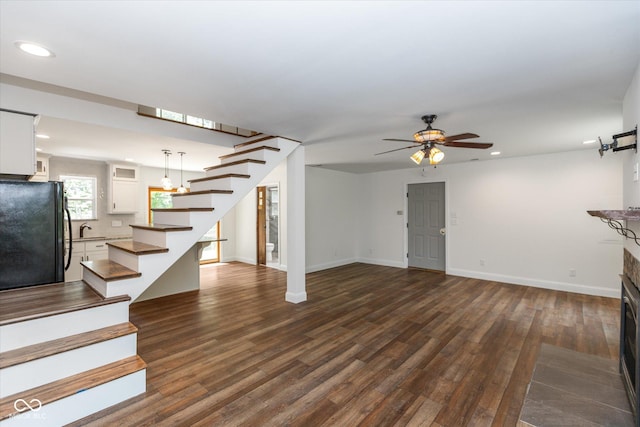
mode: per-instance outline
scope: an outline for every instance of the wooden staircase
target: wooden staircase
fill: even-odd
[[[236,145],[234,153],[220,157],[220,164],[205,169],[206,177],[190,181],[192,192],[174,195],[173,209],[154,209],[154,224],[132,225],[133,240],[109,243],[108,259],[83,262],[83,280],[79,282],[41,286],[0,292],[1,307],[12,305],[18,310],[14,314],[0,315],[0,426],[64,425],[145,392],[146,388],[146,368],[136,349],[136,329],[128,320],[128,307],[232,208],[254,188],[298,146],[298,142],[278,137],[268,137]],[[33,291],[44,301],[55,302],[73,293],[84,295],[82,302],[73,300],[65,305],[44,304],[37,309],[22,310],[12,302]]]
[[[105,297],[129,295],[134,301],[232,208],[254,188],[299,145],[296,141],[278,137],[268,137],[237,145],[234,153],[220,157],[220,164],[205,169],[205,177],[189,181],[191,192],[173,195],[173,209],[154,209],[154,224],[132,225],[134,241],[121,244],[109,243],[109,259],[98,263],[83,262],[83,280]]]
[[[0,426],[63,425],[145,392],[146,365],[137,354],[137,328],[128,321],[130,297],[126,296],[104,298],[83,282],[79,281],[4,291],[0,292],[0,304],[2,311],[0,318]]]

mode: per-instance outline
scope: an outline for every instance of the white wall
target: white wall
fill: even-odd
[[[356,175],[313,167],[306,167],[305,206],[306,216],[305,231],[307,243],[306,248],[306,272],[321,270],[357,261],[358,233],[358,187],[359,179]]]
[[[634,165],[640,164],[640,153],[629,150],[615,153],[624,158],[623,174],[624,208],[632,207],[640,207],[640,181],[633,181],[633,175]],[[623,104],[623,128],[620,132],[625,132],[634,129],[640,122],[640,64],[636,70],[632,83],[626,93]],[[640,247],[628,238],[625,243],[625,248],[638,259],[640,259]],[[640,237],[640,222],[629,221],[627,225],[632,230]]]
[[[425,169],[424,176],[419,168],[364,175],[361,182],[359,256],[362,261],[394,266],[406,266],[407,239],[406,232],[406,192],[408,183],[445,181],[446,185],[447,233],[447,273],[455,275],[599,295],[618,296],[618,276],[622,270],[622,239],[597,219],[589,216],[585,211],[593,209],[620,209],[622,205],[621,159],[611,155],[601,160],[594,149],[547,155],[445,165]],[[569,277],[569,269],[576,269],[576,277]],[[451,223],[452,215],[456,216],[457,226]],[[479,265],[482,258],[486,265]]]

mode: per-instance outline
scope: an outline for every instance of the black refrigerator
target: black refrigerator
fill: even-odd
[[[64,201],[63,182],[37,182],[0,180],[0,291],[15,288],[64,282],[64,259],[65,255],[64,226]]]

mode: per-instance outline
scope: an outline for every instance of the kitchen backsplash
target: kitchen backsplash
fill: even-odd
[[[625,275],[633,282],[635,286],[640,288],[640,260],[636,259],[626,248],[624,251],[624,255],[623,270]]]

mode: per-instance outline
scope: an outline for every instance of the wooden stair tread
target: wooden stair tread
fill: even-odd
[[[184,231],[188,231],[192,230],[192,226],[175,225],[169,224],[165,224],[152,223],[148,224],[133,224],[129,227],[135,228],[156,231],[163,232]]]
[[[126,295],[104,298],[83,281],[75,281],[66,283],[59,283],[0,291],[0,326],[56,315],[119,302],[130,301],[130,297]]]
[[[127,322],[95,330],[70,336],[36,344],[0,353],[0,369],[2,369],[41,358],[83,347],[93,344],[136,333],[138,330],[133,324]]]
[[[108,259],[101,259],[99,260],[82,261],[81,264],[86,268],[105,281],[109,281],[122,280],[131,278],[140,277],[141,273],[130,269],[120,264]]]
[[[234,190],[217,190],[213,190],[191,191],[190,192],[182,193],[174,193],[170,195],[173,197],[179,197],[190,196],[206,194],[233,194]]]
[[[165,253],[169,251],[169,249],[165,247],[162,247],[135,241],[127,241],[107,242],[107,245],[136,255],[143,255],[161,253]]]
[[[272,136],[268,135],[261,138],[256,139],[249,141],[248,141],[234,145],[234,149],[240,148],[241,147],[246,146],[260,142],[277,138],[276,136]]]
[[[154,212],[210,212],[214,211],[214,208],[210,207],[206,207],[196,208],[193,207],[189,208],[152,208],[151,210]]]
[[[204,169],[206,171],[213,170],[226,167],[229,166],[237,165],[246,163],[265,164],[266,164],[266,161],[261,160],[249,159],[243,159],[245,160],[240,160],[223,164],[208,167]]]
[[[224,174],[215,176],[199,178],[190,180],[187,181],[190,183],[207,181],[227,178],[246,178],[246,179],[250,178],[250,175],[245,174],[227,173],[229,174]]]
[[[277,152],[281,151],[280,148],[267,146],[258,146],[260,147],[256,147],[245,150],[235,152],[230,154],[219,156],[219,159],[225,159],[250,153],[258,151],[273,151]]]
[[[50,383],[3,398],[0,402],[0,419],[6,419],[18,413],[14,406],[14,402],[18,399],[23,399],[28,402],[36,396],[43,406],[70,396],[123,377],[130,374],[137,372],[146,368],[146,363],[137,355],[84,372]]]

